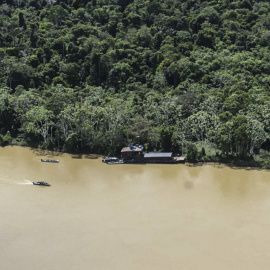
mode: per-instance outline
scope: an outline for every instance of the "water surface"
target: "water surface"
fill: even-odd
[[[90,159],[86,156],[76,156],[58,153],[45,152],[29,148],[13,146],[0,149],[0,269],[7,270],[46,270],[82,270],[88,269],[109,270],[157,270],[180,269],[195,270],[199,269],[238,270],[269,269],[270,229],[270,184],[268,171],[237,169],[221,166],[206,165],[197,167],[184,165],[107,165],[102,163],[100,159]],[[51,183],[51,187],[34,186],[30,181],[45,181]],[[59,163],[41,163],[40,158],[59,158]]]

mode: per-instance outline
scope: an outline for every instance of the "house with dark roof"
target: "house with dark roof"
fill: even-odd
[[[157,152],[147,153],[143,154],[143,146],[141,145],[134,145],[132,144],[128,147],[124,147],[121,151],[121,157],[124,163],[182,163],[186,160],[185,159],[184,157],[175,156],[174,157],[172,152]]]
[[[121,156],[124,162],[127,161],[142,161],[143,159],[143,146],[141,145],[134,145],[132,144],[128,147],[124,147],[121,151]]]

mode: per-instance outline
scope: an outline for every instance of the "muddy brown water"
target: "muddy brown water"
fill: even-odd
[[[235,169],[217,165],[192,166],[182,165],[107,165],[102,163],[100,159],[90,159],[86,156],[74,156],[67,154],[46,152],[24,147],[13,146],[0,149],[0,270],[7,270],[55,270],[96,270],[167,270],[171,269],[204,270],[240,270],[269,269],[270,265],[270,172],[261,170]],[[33,186],[30,181],[48,181],[52,187]],[[41,163],[40,158],[59,158],[59,163]]]

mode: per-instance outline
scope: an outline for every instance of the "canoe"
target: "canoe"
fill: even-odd
[[[48,159],[41,159],[41,162],[45,162],[58,163],[59,161],[60,160]]]

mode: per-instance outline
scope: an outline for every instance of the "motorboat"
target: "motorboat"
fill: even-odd
[[[50,186],[50,184],[46,182],[40,181],[36,182],[33,182],[33,185],[46,186]]]

